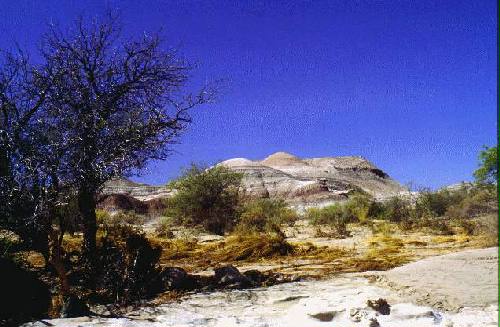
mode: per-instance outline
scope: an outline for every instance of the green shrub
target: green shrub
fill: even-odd
[[[368,220],[378,218],[383,211],[382,204],[373,200],[369,195],[364,194],[360,194],[354,196],[350,198],[348,202],[344,205],[348,215],[350,215],[350,221],[358,221],[363,224],[368,223]]]
[[[239,203],[238,189],[243,175],[232,171],[222,166],[218,166],[208,169],[194,165],[178,179],[173,182],[169,185],[177,191],[175,195],[167,201],[167,205],[166,216],[172,217],[176,222],[190,226],[202,226],[208,231],[221,235],[234,227],[237,219],[237,211]]]
[[[390,221],[398,223],[411,219],[412,211],[412,207],[410,201],[405,199],[401,197],[396,196],[389,199],[387,202],[383,203],[381,217]]]
[[[306,211],[305,217],[310,220],[313,225],[326,225],[330,227],[333,231],[336,237],[345,237],[349,236],[349,232],[347,230],[347,224],[353,221],[353,217],[351,213],[345,205],[335,204],[322,208],[311,208]]]
[[[174,236],[172,230],[171,230],[173,223],[172,219],[168,217],[162,217],[158,223],[158,224],[155,229],[155,233],[160,237],[171,238]]]
[[[111,218],[110,214],[106,211],[105,210],[97,209],[96,212],[96,221],[97,225],[101,225],[108,224],[111,220]]]
[[[498,213],[498,196],[495,188],[486,186],[476,186],[469,191],[466,197],[465,197],[459,202],[449,206],[446,210],[445,215],[447,218],[454,219],[463,219],[475,217],[481,215],[494,213]]]
[[[498,176],[498,146],[493,147],[486,147],[479,155],[480,167],[474,172],[474,176],[479,184],[497,184]]]
[[[421,192],[418,197],[415,204],[415,208],[417,217],[420,218],[430,215],[439,217],[444,215],[449,207],[460,203],[466,198],[468,193],[466,188],[462,188],[457,190],[452,191],[444,189],[436,192],[432,192],[428,190]]]
[[[252,201],[245,204],[242,209],[237,227],[237,232],[276,232],[280,230],[281,225],[286,224],[290,226],[298,219],[297,213],[292,209],[288,208],[287,204],[282,200],[262,199]]]

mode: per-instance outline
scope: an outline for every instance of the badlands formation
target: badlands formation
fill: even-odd
[[[364,191],[379,200],[405,193],[408,190],[392,179],[383,171],[364,158],[351,156],[337,157],[329,157],[302,159],[284,152],[277,152],[262,160],[251,160],[243,158],[235,158],[224,161],[218,164],[243,174],[241,191],[242,195],[257,198],[280,198],[286,200],[290,205],[300,209],[306,207],[321,206],[345,200],[355,191]],[[164,186],[155,186],[140,184],[121,178],[109,182],[102,191],[104,195],[123,194],[145,202],[160,198],[169,197],[173,191]]]
[[[347,199],[352,192],[361,190],[380,200],[407,192],[405,188],[391,178],[384,172],[362,157],[345,156],[345,157],[300,158],[284,152],[277,152],[260,161],[254,161],[243,158],[237,158],[224,161],[219,164],[244,174],[242,189],[243,194],[253,197],[281,198],[287,200],[290,204],[298,207],[307,206],[320,206]]]

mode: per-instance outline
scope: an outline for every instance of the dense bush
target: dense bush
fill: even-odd
[[[298,218],[297,213],[292,209],[288,208],[286,203],[282,200],[262,199],[249,202],[244,205],[241,213],[237,227],[237,232],[275,232],[280,233],[280,228],[282,224],[292,225]]]
[[[152,296],[161,290],[158,280],[160,270],[158,264],[161,253],[161,248],[152,246],[144,234],[127,225],[110,228],[108,234],[100,240],[96,255],[97,267],[91,274],[93,283],[96,291],[93,301],[107,303],[112,302],[124,304]],[[86,287],[88,282],[84,265],[77,265],[81,270],[72,277],[72,284],[78,286],[82,281]],[[79,281],[78,276],[85,277]]]
[[[335,237],[345,237],[349,236],[349,232],[347,230],[347,224],[353,220],[353,217],[350,211],[347,206],[338,204],[334,204],[323,208],[311,208],[306,211],[305,217],[310,220],[312,224],[317,225],[325,225],[329,226],[332,230]]]
[[[383,203],[382,210],[380,217],[389,221],[399,223],[407,221],[411,218],[412,210],[412,206],[409,200],[405,199],[406,198],[396,196],[391,198],[387,201]]]
[[[177,190],[175,196],[168,200],[167,205],[166,215],[173,218],[176,222],[187,225],[194,226],[202,226],[207,230],[216,234],[222,235],[227,231],[233,228],[237,219],[237,213],[239,202],[238,189],[241,182],[242,174],[234,172],[222,166],[218,166],[208,169],[194,165],[178,179],[171,183],[171,187]]]
[[[420,218],[430,215],[439,217],[444,215],[449,207],[461,203],[467,196],[467,189],[464,187],[457,190],[449,190],[445,189],[434,192],[427,190],[420,192],[415,204],[415,208],[417,217]]]
[[[445,214],[449,218],[453,218],[457,219],[475,217],[483,214],[496,213],[498,212],[498,195],[495,187],[486,185],[479,185],[469,190],[467,196],[463,198],[463,200],[448,207]]]
[[[156,236],[168,238],[173,238],[174,235],[171,228],[173,223],[172,219],[168,217],[161,217],[155,229]]]

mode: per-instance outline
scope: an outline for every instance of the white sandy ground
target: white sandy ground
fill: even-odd
[[[376,280],[396,290],[401,295],[410,298],[414,303],[428,305],[440,309],[456,311],[464,307],[486,307],[492,304],[498,304],[498,247],[476,249],[427,258],[376,275]]]
[[[498,248],[480,249],[430,258],[378,274],[377,278],[393,288],[371,282],[366,278],[351,274],[322,281],[312,281],[283,284],[261,289],[194,294],[179,302],[144,308],[130,314],[125,318],[108,319],[91,317],[47,320],[43,322],[26,324],[27,327],[44,326],[78,327],[83,326],[132,327],[194,326],[303,327],[325,326],[346,327],[482,327],[498,326],[498,282],[497,278],[498,264]],[[381,315],[367,306],[367,300],[386,299],[391,306],[390,315]],[[443,303],[455,308],[455,312],[442,310],[427,304]],[[327,318],[322,322],[318,317]]]

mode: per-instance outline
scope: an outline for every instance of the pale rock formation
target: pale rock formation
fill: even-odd
[[[116,194],[125,194],[133,197],[139,200],[144,201],[152,200],[153,199],[170,197],[172,193],[171,189],[165,186],[156,186],[145,184],[137,183],[122,177],[114,179],[106,183],[101,193],[105,195]]]
[[[383,200],[393,196],[408,194],[408,190],[392,179],[384,172],[362,157],[347,156],[343,157],[301,158],[285,152],[277,152],[262,160],[251,160],[244,158],[235,158],[224,161],[218,164],[235,171],[243,173],[241,192],[243,196],[254,198],[278,198],[283,199],[297,209],[324,205],[347,200],[354,191],[361,190],[371,195],[378,200]],[[123,178],[119,178],[107,183],[103,190],[102,194],[126,194],[142,201],[170,197],[175,191],[163,186],[154,186],[136,183]]]
[[[356,190],[362,190],[379,200],[383,200],[390,197],[407,193],[407,189],[392,179],[384,172],[362,157],[347,157],[299,158],[291,154],[283,152],[278,152],[260,161],[254,161],[244,158],[230,159],[219,164],[244,174],[242,189],[243,194],[251,197],[274,198],[282,198],[294,206],[301,208],[313,206],[321,206],[345,200]]]

